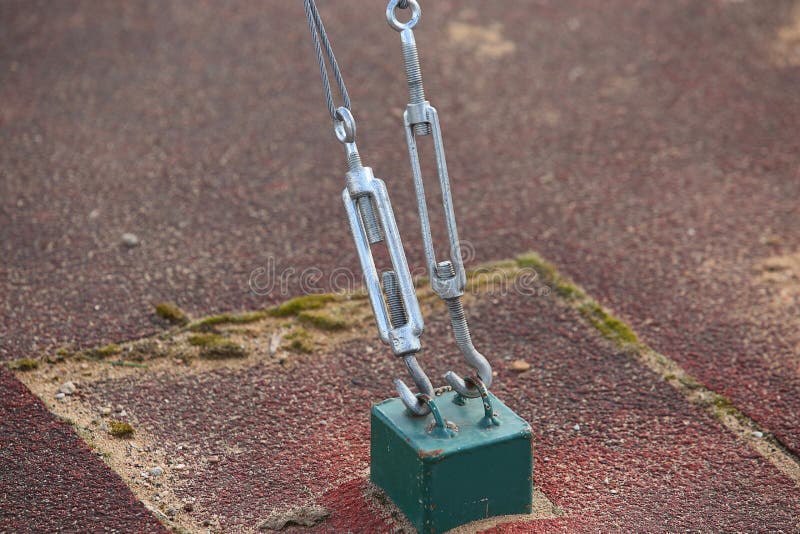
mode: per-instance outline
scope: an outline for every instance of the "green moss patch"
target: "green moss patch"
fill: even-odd
[[[39,361],[35,359],[26,357],[9,362],[7,365],[9,369],[17,371],[29,371],[37,369],[39,365]]]
[[[607,312],[593,300],[582,304],[579,308],[580,311],[590,322],[604,337],[621,345],[638,343],[638,339],[635,333],[622,321]]]
[[[221,342],[207,345],[201,348],[200,353],[200,358],[211,359],[220,359],[243,358],[247,356],[247,352],[244,347],[230,340],[224,340]]]
[[[312,353],[315,347],[311,333],[304,329],[296,329],[283,338],[288,342],[286,348],[295,352],[308,353]]]
[[[189,330],[196,331],[207,331],[218,325],[227,324],[245,324],[255,322],[265,318],[270,314],[266,311],[256,311],[237,314],[226,313],[210,316],[193,322],[188,326]]]
[[[349,325],[347,321],[330,313],[323,311],[301,311],[297,316],[299,320],[305,324],[309,325],[321,330],[330,331],[337,331],[346,329]]]
[[[188,316],[176,305],[173,303],[163,302],[155,305],[155,314],[159,317],[168,321],[171,323],[179,325],[184,325],[188,323]]]
[[[336,300],[336,296],[332,294],[315,294],[313,295],[306,295],[294,298],[278,306],[269,309],[268,314],[274,317],[286,317],[296,315],[302,311],[309,310],[319,309],[323,307],[327,304]]]
[[[532,252],[518,256],[515,261],[518,268],[525,269],[534,269],[544,282],[552,284],[556,294],[565,299],[570,300],[578,300],[586,298],[586,294],[573,282],[566,277],[560,274],[555,265],[542,258],[537,254]]]
[[[224,337],[215,333],[200,333],[191,335],[187,339],[187,341],[190,345],[200,347],[205,347],[220,344],[226,341]]]
[[[553,264],[542,258],[536,253],[531,252],[518,256],[516,259],[516,265],[520,268],[528,268],[536,270],[542,277],[545,281],[552,281],[559,277],[557,269]]]
[[[83,353],[87,356],[101,359],[118,354],[122,350],[120,346],[115,344],[109,344],[104,346],[92,349],[88,349]]]
[[[200,348],[199,357],[207,359],[218,359],[241,358],[246,357],[248,353],[244,347],[216,333],[199,333],[190,335],[186,341],[191,345]]]
[[[109,432],[112,436],[116,437],[123,438],[131,437],[134,433],[134,429],[132,425],[126,422],[120,421],[109,421]]]

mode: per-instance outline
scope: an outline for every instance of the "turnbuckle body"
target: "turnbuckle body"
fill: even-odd
[[[405,23],[399,22],[395,15],[395,9],[399,7],[400,0],[389,0],[386,13],[388,24],[400,33],[403,59],[409,92],[409,102],[404,113],[404,124],[415,191],[428,272],[432,289],[447,304],[456,343],[470,366],[475,370],[478,379],[488,388],[492,383],[492,369],[487,359],[473,346],[461,299],[466,285],[466,275],[463,264],[440,124],[437,111],[425,98],[421,72],[413,29],[421,16],[421,9],[415,0],[405,2],[411,11],[411,19]],[[432,136],[449,246],[449,258],[443,261],[437,261],[432,239],[430,224],[416,137],[428,135]],[[451,370],[444,377],[448,384],[463,397],[477,398],[481,393],[472,380],[465,380]]]
[[[349,170],[346,174],[346,186],[342,193],[342,197],[377,327],[380,339],[391,347],[394,354],[403,358],[405,365],[420,393],[430,396],[434,395],[433,386],[416,359],[416,355],[421,349],[421,337],[424,327],[424,323],[385,183],[375,176],[371,168],[363,166],[355,142],[355,121],[348,109],[338,108],[333,130],[345,147]],[[430,406],[419,399],[401,379],[395,379],[394,383],[400,397],[411,412],[417,415],[430,413]],[[374,261],[371,245],[384,241],[393,268],[382,273],[380,279]]]
[[[466,276],[462,258],[442,137],[437,110],[425,101],[419,104],[409,104],[404,114],[405,131],[412,171],[426,262],[432,289],[441,299],[457,298],[463,295],[466,283]],[[415,126],[422,123],[429,125],[432,135],[449,245],[449,259],[438,263],[434,250],[421,168],[416,139]]]
[[[374,177],[371,167],[360,166],[346,173],[347,186],[343,191],[342,196],[377,326],[381,340],[391,346],[396,356],[421,351],[420,337],[423,331],[423,320],[389,198],[384,181]],[[359,203],[371,202],[376,219],[381,228],[392,266],[391,274],[392,282],[382,284],[375,265],[363,218],[363,212],[359,212]],[[393,300],[389,302],[389,308],[400,305],[407,321],[400,323],[400,309],[395,309],[391,316],[384,300],[383,285],[391,285]]]

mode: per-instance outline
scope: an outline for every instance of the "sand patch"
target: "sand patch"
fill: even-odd
[[[474,54],[478,59],[494,59],[508,55],[514,52],[517,46],[511,41],[504,38],[501,31],[503,26],[498,23],[493,23],[486,26],[454,21],[448,25],[447,30],[448,37],[451,43]]]
[[[786,67],[800,66],[800,4],[796,4],[791,11],[789,19],[785,25],[779,28],[772,47],[772,60],[777,66]]]

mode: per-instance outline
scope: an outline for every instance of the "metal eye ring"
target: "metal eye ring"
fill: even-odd
[[[399,32],[413,28],[418,22],[422,14],[420,4],[415,0],[406,0],[411,11],[411,17],[409,21],[405,23],[400,22],[395,15],[395,10],[398,6],[401,0],[390,0],[387,6],[386,13],[387,21],[392,28]]]
[[[352,114],[348,108],[344,107],[339,107],[336,111],[336,115],[333,122],[334,126],[334,132],[338,140],[342,143],[352,143],[355,141],[356,133],[356,123]]]

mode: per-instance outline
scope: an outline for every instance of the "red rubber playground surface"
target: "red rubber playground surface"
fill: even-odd
[[[641,338],[773,435],[790,458],[800,454],[800,137],[800,7],[791,1],[462,2],[428,1],[416,32],[428,96],[442,120],[461,238],[482,262],[537,250],[638,332]],[[301,293],[299,273],[312,266],[324,273],[357,265],[339,196],[346,168],[341,150],[331,133],[301,3],[208,2],[5,2],[0,8],[0,274],[0,360],[45,356],[62,346],[89,347],[151,335],[164,328],[152,315],[153,302],[173,301],[193,315],[262,308]],[[603,341],[570,310],[551,300],[509,296],[470,303],[475,342],[487,353],[526,359],[533,369],[518,376],[499,365],[495,392],[535,428],[535,482],[564,517],[496,527],[505,531],[685,530],[797,531],[800,506],[798,484],[652,373]],[[318,530],[384,530],[387,515],[362,497],[369,405],[387,396],[397,367],[369,330],[343,352],[305,357],[290,375],[272,376],[256,367],[197,378],[217,397],[212,407],[199,404],[187,377],[166,375],[151,383],[109,382],[95,395],[124,401],[139,422],[153,426],[166,448],[186,441],[169,422],[203,417],[213,422],[199,437],[212,445],[222,428],[248,456],[224,461],[181,482],[226,531],[254,530],[272,511],[305,495],[334,511]],[[5,369],[0,375],[0,532],[156,531],[162,528],[120,477]],[[397,34],[386,26],[382,2],[318,2],[350,90],[364,162],[386,181],[412,265],[423,264],[401,117],[407,97]],[[335,380],[343,373],[359,375],[359,396],[325,393],[311,419],[328,423],[324,430],[290,444],[257,416],[272,403],[258,394],[268,378],[280,400],[292,400],[282,421],[288,435],[302,425],[301,400],[315,394],[320,379]],[[426,363],[437,376],[455,361],[441,317],[426,322]],[[256,296],[247,283],[259,267],[285,274],[285,290]],[[260,441],[237,434],[232,414],[252,418]],[[152,403],[172,391],[170,412]],[[348,431],[336,430],[344,407],[350,415]],[[123,246],[123,233],[136,234],[139,246]]]

